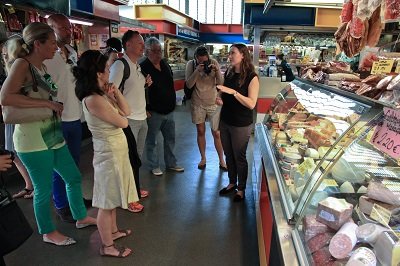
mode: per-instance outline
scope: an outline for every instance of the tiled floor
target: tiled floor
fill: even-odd
[[[58,247],[43,243],[36,229],[31,200],[17,200],[29,220],[35,231],[31,238],[18,249],[5,257],[6,265],[19,265],[152,265],[259,265],[256,220],[250,174],[244,203],[233,203],[231,197],[220,197],[217,192],[228,182],[226,173],[220,171],[218,167],[218,158],[213,146],[211,133],[207,130],[207,167],[203,172],[197,169],[199,154],[197,148],[195,127],[191,122],[189,107],[179,106],[175,112],[176,128],[176,152],[179,164],[185,167],[185,173],[166,172],[163,176],[158,177],[151,175],[145,164],[141,169],[141,186],[150,191],[150,196],[142,201],[145,208],[143,213],[135,214],[119,209],[118,214],[119,228],[133,228],[132,236],[117,241],[133,249],[134,254],[125,259],[107,258],[99,256],[100,239],[97,231],[94,227],[80,230],[75,229],[73,224],[65,224],[54,216],[54,221],[60,231],[76,239],[78,244],[67,247]],[[82,149],[81,169],[84,176],[83,183],[85,197],[91,197],[92,182],[93,176],[91,143]],[[23,187],[22,179],[18,176],[7,177],[7,186],[12,193]],[[248,152],[250,163],[253,149],[251,141]],[[96,210],[92,209],[88,212],[95,216]]]

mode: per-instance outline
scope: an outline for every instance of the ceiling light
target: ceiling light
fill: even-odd
[[[91,22],[81,20],[75,19],[69,19],[70,22],[74,24],[79,24],[89,26],[93,26],[93,23]],[[50,17],[50,15],[46,15],[45,17],[46,19]]]
[[[343,6],[343,0],[324,0],[324,2],[322,2],[319,0],[292,0],[289,2],[294,3],[302,3],[319,4],[327,5],[332,4],[342,4]]]
[[[93,24],[94,23],[85,21],[74,19],[69,19],[71,23],[84,25],[87,26],[93,26]]]

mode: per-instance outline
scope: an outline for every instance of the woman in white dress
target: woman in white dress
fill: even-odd
[[[108,82],[109,78],[109,67],[106,62],[108,58],[98,51],[88,50],[82,54],[77,67],[73,68],[76,79],[76,95],[82,101],[85,118],[93,137],[94,159],[93,157],[94,175],[93,206],[99,208],[97,219],[99,232],[102,242],[100,254],[104,256],[121,257],[128,257],[133,251],[126,247],[119,247],[114,244],[114,240],[130,235],[132,230],[118,230],[116,219],[116,207],[127,209],[129,202],[134,202],[138,200],[132,169],[129,161],[127,141],[122,129],[129,125],[126,117],[129,113],[130,109],[124,97],[116,87]]]

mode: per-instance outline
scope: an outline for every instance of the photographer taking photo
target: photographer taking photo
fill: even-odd
[[[192,122],[196,124],[197,132],[197,141],[199,149],[201,155],[201,159],[198,165],[198,169],[203,170],[206,166],[206,160],[205,149],[206,145],[205,132],[205,120],[211,121],[210,122],[211,131],[214,139],[214,143],[219,159],[219,168],[226,171],[227,167],[224,159],[219,130],[219,115],[220,113],[216,103],[217,92],[216,85],[222,84],[223,80],[218,62],[214,59],[210,59],[209,54],[206,47],[200,46],[195,49],[194,60],[189,61],[186,66],[185,78],[187,87],[193,89],[191,101],[191,108]]]

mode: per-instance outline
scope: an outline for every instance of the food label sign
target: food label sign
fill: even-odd
[[[374,62],[371,70],[371,74],[375,74],[390,73],[394,63],[394,60],[392,59],[385,59],[387,60],[382,60],[376,61]]]
[[[384,106],[384,115],[383,122],[379,124],[376,128],[374,133],[370,141],[377,148],[383,152],[389,155],[395,159],[400,159],[400,110],[395,110]]]

